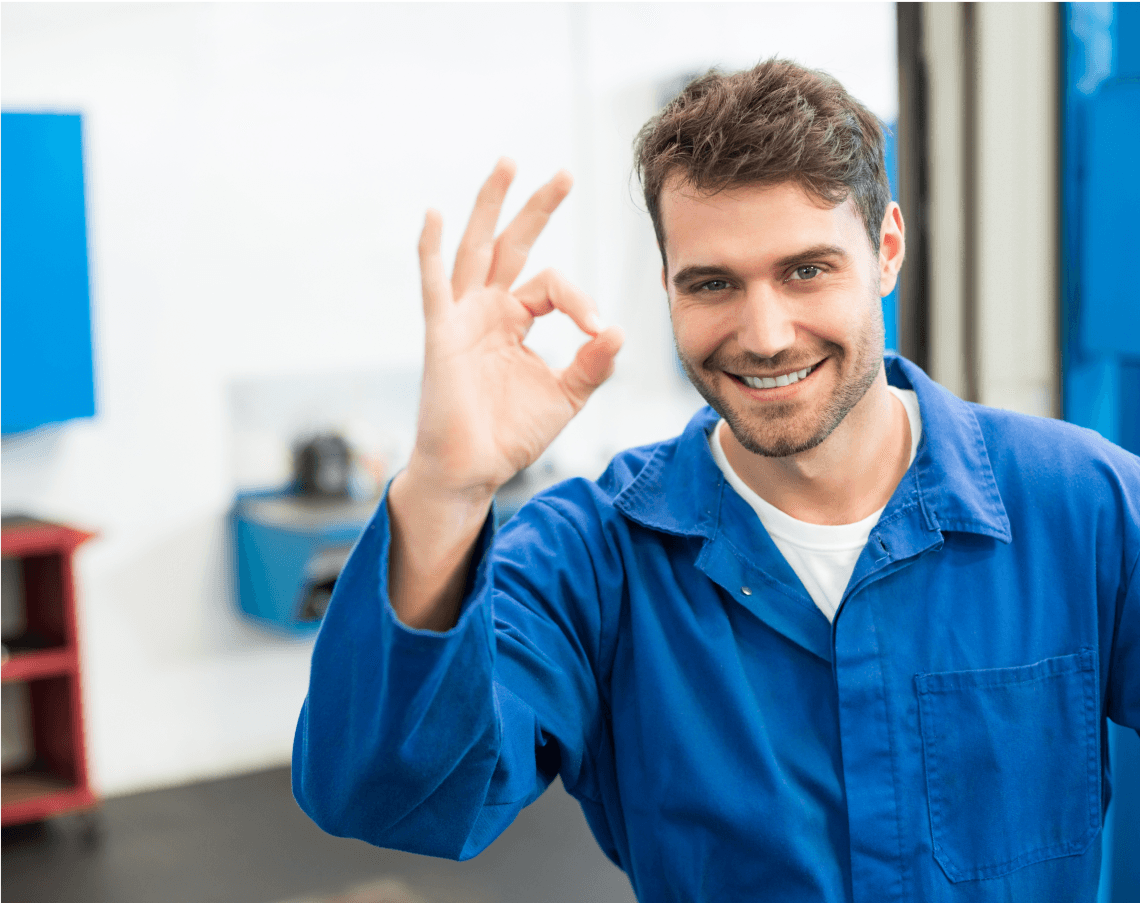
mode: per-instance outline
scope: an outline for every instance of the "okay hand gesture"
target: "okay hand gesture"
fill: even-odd
[[[593,301],[551,269],[514,288],[532,246],[572,184],[564,170],[536,192],[510,224],[495,238],[495,229],[505,195],[514,175],[514,163],[501,159],[479,194],[460,244],[451,278],[447,279],[440,251],[442,220],[437,211],[428,212],[419,246],[426,331],[424,369],[417,437],[409,468],[419,485],[438,495],[488,503],[495,490],[526,466],[534,462],[610,373],[623,336],[617,327],[602,330]],[[534,320],[555,310],[566,313],[589,338],[566,369],[553,369],[523,343]]]

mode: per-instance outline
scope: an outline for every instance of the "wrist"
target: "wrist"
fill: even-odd
[[[448,493],[430,483],[422,484],[422,474],[406,469],[395,477],[389,487],[387,499],[391,536],[388,583],[389,599],[399,620],[409,627],[439,631],[450,629],[455,624],[466,578],[477,542],[490,510],[490,498],[483,502],[480,496]]]
[[[393,479],[388,491],[389,512],[411,533],[422,538],[431,537],[433,546],[464,545],[477,535],[490,512],[494,496],[494,490],[453,488],[431,473],[417,468],[411,462]]]
[[[470,481],[456,480],[451,472],[434,465],[413,450],[408,463],[395,479],[402,483],[401,491],[414,496],[422,502],[436,507],[456,509],[469,509],[481,519],[490,508],[500,484],[490,480],[478,480]]]

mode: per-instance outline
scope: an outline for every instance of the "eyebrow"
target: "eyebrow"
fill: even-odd
[[[775,269],[782,270],[823,258],[837,258],[845,262],[849,256],[843,248],[832,245],[816,245],[782,257],[775,262]],[[700,278],[722,277],[731,274],[731,269],[721,266],[695,265],[684,268],[676,273],[671,280],[676,287]]]
[[[838,258],[844,261],[848,258],[847,252],[841,247],[830,245],[817,245],[786,256],[776,261],[775,269],[784,269],[813,260],[824,258]]]
[[[683,284],[699,278],[722,277],[731,274],[729,270],[723,267],[715,266],[689,266],[679,271],[671,278],[675,287],[679,287]]]

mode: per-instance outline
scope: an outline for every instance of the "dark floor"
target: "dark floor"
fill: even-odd
[[[3,829],[2,894],[4,903],[276,903],[341,892],[355,885],[386,879],[430,903],[631,903],[634,899],[627,880],[597,849],[579,809],[557,782],[489,848],[470,862],[458,863],[377,849],[361,842],[335,838],[321,832],[297,807],[291,795],[288,769],[278,769],[236,778],[110,799],[102,804],[97,817],[100,838],[93,844],[85,843],[85,821],[69,816],[37,826]]]

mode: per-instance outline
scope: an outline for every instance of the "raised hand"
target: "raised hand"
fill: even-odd
[[[441,218],[435,210],[428,213],[419,247],[426,326],[425,362],[416,445],[408,468],[420,476],[428,476],[435,492],[463,495],[471,500],[489,500],[497,488],[539,456],[611,372],[622,338],[618,329],[601,330],[593,301],[551,269],[512,290],[533,244],[571,187],[570,175],[562,171],[540,188],[496,239],[494,232],[503,201],[514,174],[513,163],[501,160],[481,190],[458,250],[451,280],[446,277],[440,252]],[[566,313],[589,337],[568,367],[556,371],[523,342],[535,319],[555,310]]]
[[[428,211],[419,247],[425,319],[425,359],[416,442],[407,468],[396,477],[387,495],[392,534],[389,562],[389,597],[399,618],[410,626],[444,631],[454,624],[472,550],[496,490],[522,468],[535,461],[612,371],[623,338],[619,328],[601,329],[593,301],[550,269],[517,288],[513,287],[539,234],[570,189],[571,178],[563,171],[537,191],[496,239],[495,229],[506,192],[514,176],[514,163],[502,159],[480,191],[448,280],[440,252],[442,221],[438,212]],[[588,337],[568,367],[554,370],[523,343],[535,319],[556,310],[567,314]]]

